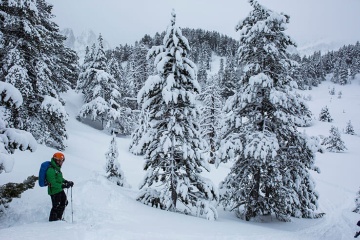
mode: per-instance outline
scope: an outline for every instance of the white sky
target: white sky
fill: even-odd
[[[208,30],[214,30],[238,39],[239,34],[233,29],[239,20],[247,16],[251,8],[247,0],[47,0],[54,5],[53,12],[56,17],[54,21],[62,28],[71,27],[77,35],[85,30],[90,29],[97,33],[101,33],[106,40],[113,46],[126,43],[132,44],[146,34],[152,36],[157,32],[164,31],[169,23],[171,10],[174,8],[177,14],[177,22],[180,27],[201,28]],[[360,0],[259,0],[260,3],[277,12],[284,12],[290,16],[290,22],[287,33],[300,45],[318,40],[337,41],[343,41],[349,43],[354,43],[360,39]]]

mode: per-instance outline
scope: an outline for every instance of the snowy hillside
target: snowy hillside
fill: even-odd
[[[79,34],[74,33],[74,31],[70,28],[66,28],[61,30],[61,34],[66,37],[65,45],[76,52],[80,59],[81,64],[85,55],[85,49],[87,45],[90,48],[95,43],[97,42],[98,35],[91,30],[85,30]],[[336,51],[340,48],[347,44],[355,44],[355,42],[330,41],[330,40],[323,39],[312,42],[303,43],[299,43],[297,48],[291,49],[289,50],[293,53],[297,53],[301,56],[307,55],[307,56],[311,55],[317,51],[321,51],[323,55],[330,51]],[[105,35],[104,44],[104,49],[107,50],[113,47],[106,41],[106,37]],[[128,44],[132,45],[135,43],[130,43]]]
[[[81,96],[72,90],[64,95],[69,119],[67,126],[69,137],[65,152],[66,160],[62,169],[65,178],[76,182],[71,194],[69,189],[68,196],[69,204],[65,212],[66,222],[48,222],[51,201],[46,189],[38,186],[22,194],[22,198],[13,200],[7,213],[0,221],[0,239],[7,240],[56,239],[108,239],[157,239],[168,240],[172,239],[203,240],[220,239],[322,239],[330,240],[351,239],[358,228],[355,223],[360,219],[360,215],[352,212],[355,205],[354,200],[359,187],[360,151],[360,115],[358,110],[360,106],[360,75],[351,85],[341,86],[327,81],[310,91],[301,92],[307,97],[311,94],[311,99],[308,104],[316,119],[324,106],[328,106],[330,113],[334,120],[331,124],[315,120],[313,126],[301,130],[310,135],[328,136],[331,125],[337,126],[341,130],[345,128],[347,122],[351,120],[357,135],[353,136],[344,134],[341,136],[348,149],[342,153],[317,153],[317,164],[322,172],[313,176],[317,184],[316,188],[320,195],[318,211],[327,213],[322,219],[294,219],[289,223],[278,222],[274,219],[263,218],[263,222],[246,222],[239,219],[231,212],[225,212],[218,207],[219,219],[214,221],[164,211],[150,207],[136,201],[139,183],[146,174],[142,169],[144,161],[141,156],[134,156],[127,151],[131,139],[125,137],[117,137],[120,154],[119,161],[126,178],[132,188],[122,188],[111,183],[104,177],[105,153],[108,149],[111,138],[108,134],[92,128],[76,120],[75,117],[81,105]],[[37,175],[41,162],[48,160],[56,150],[39,145],[36,152],[15,152],[15,165],[12,172],[0,174],[0,184],[23,181],[28,175]],[[203,174],[217,184],[225,177],[231,164],[223,165],[217,169],[213,167],[211,172]],[[329,94],[329,89],[335,87],[336,93],[342,91],[342,98]]]
[[[355,42],[346,43],[344,40],[344,42],[340,41],[334,41],[328,40],[322,39],[324,40],[319,40],[317,41],[299,44],[297,50],[300,56],[308,55],[307,56],[314,54],[317,51],[321,51],[322,55],[326,54],[330,51],[336,51],[338,50],[345,45],[351,44],[355,44]]]

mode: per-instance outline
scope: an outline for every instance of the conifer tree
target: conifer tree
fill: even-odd
[[[222,161],[235,161],[228,175],[220,185],[220,201],[226,209],[236,210],[237,216],[249,221],[262,215],[273,214],[280,220],[289,221],[291,216],[298,217],[312,218],[321,216],[316,213],[318,195],[315,190],[315,184],[310,175],[309,170],[319,171],[314,165],[315,160],[316,140],[298,132],[296,125],[304,121],[301,108],[306,106],[301,98],[293,91],[297,86],[289,75],[289,68],[294,62],[290,59],[290,55],[287,51],[288,47],[294,44],[289,36],[285,35],[284,31],[289,20],[289,15],[276,13],[264,7],[254,0],[250,0],[250,5],[254,8],[245,19],[238,24],[236,28],[240,33],[239,61],[244,67],[238,89],[233,96],[229,98],[225,106],[226,118],[219,154]]]
[[[360,188],[358,192],[357,193],[357,197],[356,195],[355,202],[356,206],[354,212],[359,213],[360,213]]]
[[[327,150],[331,152],[341,152],[347,149],[345,145],[345,144],[341,138],[341,135],[339,130],[335,126],[331,126],[330,132],[330,136],[327,137],[323,139],[322,145],[325,145]]]
[[[199,83],[202,86],[200,87],[204,87],[206,85],[207,77],[207,73],[206,66],[204,62],[201,62],[199,65],[197,75],[197,79]]]
[[[235,70],[236,66],[236,62],[235,57],[231,56],[227,56],[226,65],[224,70],[224,74],[222,80],[222,87],[223,91],[222,96],[225,100],[229,97],[233,95],[236,89],[236,81],[238,81],[238,79],[236,77],[236,72]]]
[[[119,153],[116,140],[116,136],[113,132],[109,148],[109,150],[105,153],[106,159],[106,167],[105,165],[106,176],[110,181],[122,187],[130,187],[126,180],[123,172],[120,167],[120,165],[118,161]]]
[[[145,133],[146,133],[150,126],[149,125],[149,115],[148,111],[141,111],[141,112],[139,116],[139,123],[135,131],[132,133],[131,138],[131,142],[129,147],[129,151],[134,154],[137,155],[144,155],[147,147],[148,147],[150,139],[149,139]]]
[[[338,99],[341,99],[342,97],[342,92],[340,90],[338,93]]]
[[[330,95],[335,95],[335,88],[334,87],[330,89],[329,92]]]
[[[204,215],[208,219],[217,219],[217,212],[211,201],[217,200],[217,192],[211,181],[200,175],[203,170],[209,170],[207,162],[202,153],[204,144],[201,138],[197,121],[199,114],[195,99],[201,88],[196,79],[196,65],[187,58],[190,48],[188,41],[182,34],[181,30],[176,24],[176,16],[172,11],[171,23],[168,27],[163,41],[163,45],[154,47],[149,51],[148,56],[155,56],[154,63],[157,70],[157,75],[149,77],[138,95],[138,99],[142,104],[142,109],[149,112],[149,127],[145,133],[150,142],[145,153],[145,169],[147,173],[141,185],[142,190],[137,199],[145,204],[151,205],[169,211],[188,213],[199,216]]]
[[[346,126],[345,130],[345,134],[355,135],[355,133],[354,129],[350,120],[349,120]]]
[[[220,137],[220,132],[222,116],[222,111],[221,111],[223,104],[221,93],[220,82],[219,75],[214,75],[209,78],[202,93],[199,96],[199,98],[202,103],[202,114],[200,123],[201,127],[202,134],[202,138],[207,141],[207,148],[205,152],[210,154],[210,158],[208,162],[214,164],[216,161],[216,154],[218,149]]]
[[[348,70],[348,66],[345,61],[344,58],[340,63],[339,75],[338,76],[338,81],[341,85],[345,85],[346,84],[350,81],[349,76]]]
[[[0,82],[0,106],[2,110],[0,112],[0,174],[4,172],[11,172],[14,164],[14,160],[12,155],[16,149],[23,151],[28,150],[35,151],[37,146],[36,141],[30,133],[13,127],[14,125],[12,116],[15,109],[20,107],[23,103],[23,99],[20,91],[11,84],[1,81]],[[0,217],[14,197],[18,198],[22,192],[34,187],[34,184],[37,179],[35,176],[31,176],[22,183],[18,184],[14,183],[8,183],[0,186]]]
[[[64,102],[59,94],[71,88],[77,76],[77,57],[74,51],[69,49],[64,46],[65,37],[60,34],[58,27],[52,20],[52,6],[47,3],[43,0],[24,0],[22,1],[0,1],[0,12],[3,20],[0,22],[1,40],[0,53],[2,57],[0,61],[0,78],[4,81],[10,83],[14,86],[21,92],[23,99],[23,105],[14,111],[14,123],[16,127],[31,132],[32,134],[39,143],[45,143],[49,146],[62,150],[66,147],[65,140],[67,136],[64,126],[67,118],[62,114]],[[45,108],[41,106],[53,104],[56,105]],[[53,113],[54,108],[62,111]],[[54,113],[53,117],[48,115]]]
[[[139,109],[136,99],[137,94],[143,86],[145,82],[148,77],[153,72],[153,68],[150,63],[146,58],[148,50],[144,44],[140,44],[136,42],[133,48],[126,67],[125,71],[127,97],[129,105],[133,109]]]
[[[330,114],[329,110],[327,106],[326,105],[323,109],[322,107],[319,117],[319,121],[326,122],[332,122],[333,120]]]
[[[121,103],[122,98],[117,81],[112,75],[107,72],[106,58],[103,46],[103,40],[101,35],[99,35],[98,42],[98,47],[94,55],[94,58],[90,65],[84,72],[79,75],[83,78],[80,78],[76,90],[84,92],[84,101],[85,103],[80,110],[79,117],[84,118],[89,117],[94,121],[101,121],[103,128],[110,130],[110,131],[115,130],[119,133],[128,134],[132,131],[133,125],[132,110],[122,106]]]
[[[221,82],[224,75],[224,60],[222,57],[220,60],[220,64],[218,73],[220,80]]]

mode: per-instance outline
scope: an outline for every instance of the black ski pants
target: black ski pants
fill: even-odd
[[[52,208],[50,212],[49,221],[53,221],[62,220],[62,218],[65,208],[66,207],[68,203],[66,195],[64,191],[61,191],[61,192],[51,195],[50,195],[52,203]]]

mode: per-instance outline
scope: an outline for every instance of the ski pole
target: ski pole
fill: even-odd
[[[61,220],[66,221],[65,219],[66,213],[66,208],[67,204],[65,201],[65,207],[64,205],[65,208],[63,213],[62,218]],[[68,188],[67,190],[66,197],[68,194]]]
[[[72,186],[71,188],[71,205],[72,219],[72,224],[73,222],[73,205],[72,192]]]

